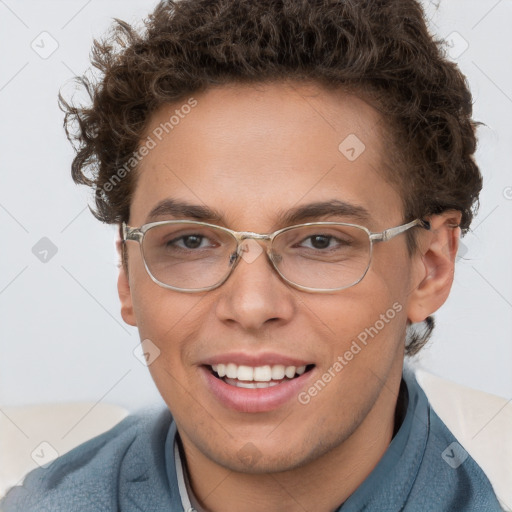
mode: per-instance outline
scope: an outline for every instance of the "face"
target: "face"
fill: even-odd
[[[330,452],[344,449],[355,436],[394,408],[402,369],[405,328],[414,299],[411,293],[421,269],[408,254],[404,234],[385,243],[375,244],[371,266],[361,283],[339,292],[315,293],[297,290],[279,278],[263,252],[252,261],[242,259],[228,280],[215,290],[197,293],[184,293],[159,287],[147,275],[137,242],[128,242],[128,276],[121,271],[119,286],[124,320],[139,328],[141,340],[149,339],[160,352],[148,369],[173,415],[186,450],[224,467],[244,472],[283,471],[303,466]],[[387,178],[381,118],[373,108],[355,96],[327,91],[313,84],[279,84],[250,86],[223,86],[194,96],[194,108],[181,108],[186,102],[163,107],[153,115],[147,134],[157,143],[141,161],[128,224],[135,227],[157,220],[192,219],[191,212],[164,211],[151,217],[149,212],[166,199],[211,209],[217,215],[209,221],[234,230],[268,233],[284,227],[282,216],[310,204],[340,201],[367,211],[365,215],[326,209],[295,222],[336,221],[360,224],[376,232],[404,223],[400,194]],[[218,377],[212,369],[218,365],[258,367],[271,366],[276,385],[254,389],[238,388],[236,381]],[[181,114],[167,135],[160,127],[178,110]],[[282,379],[282,368],[294,377]]]

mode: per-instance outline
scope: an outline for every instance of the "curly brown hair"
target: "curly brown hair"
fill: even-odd
[[[415,0],[170,0],[160,2],[139,29],[117,18],[105,38],[93,42],[91,63],[100,73],[93,79],[76,77],[92,102],[87,106],[76,106],[59,95],[59,104],[65,113],[64,128],[77,153],[71,166],[74,182],[90,186],[95,193],[95,216],[103,222],[118,223],[128,220],[132,195],[135,185],[138,149],[152,114],[165,103],[182,101],[190,95],[218,85],[233,83],[262,83],[280,80],[313,81],[327,88],[343,89],[362,97],[380,111],[394,150],[389,155],[392,171],[389,176],[401,191],[405,219],[422,218],[454,208],[462,213],[460,226],[464,234],[468,230],[477,206],[483,179],[473,158],[476,147],[475,124],[472,120],[472,98],[464,77],[455,64],[446,59],[442,44],[429,34],[421,5]],[[424,345],[433,329],[433,319],[428,317],[423,335],[413,334],[407,345],[407,353],[412,356]],[[414,237],[408,237],[410,248],[414,245]]]

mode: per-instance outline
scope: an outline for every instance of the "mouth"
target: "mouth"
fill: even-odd
[[[272,411],[286,405],[290,405],[297,401],[299,393],[307,386],[309,381],[314,378],[315,363],[298,366],[287,364],[259,364],[258,366],[238,365],[232,362],[221,363],[216,361],[211,364],[202,364],[201,373],[207,388],[223,407],[245,413],[259,413]]]
[[[224,364],[216,364],[209,366],[211,373],[218,379],[231,386],[248,389],[263,389],[280,385],[295,379],[312,370],[315,365],[311,364],[302,366],[268,365],[254,367],[243,365],[237,365],[233,363],[226,363]]]

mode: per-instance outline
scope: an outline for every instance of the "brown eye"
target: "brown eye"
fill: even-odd
[[[199,247],[200,247],[204,237],[196,235],[187,235],[189,236],[182,237],[178,240],[183,240],[183,245],[188,249],[195,249]]]
[[[320,235],[317,235],[310,237],[312,247],[316,249],[323,249],[328,248],[332,237],[329,237]]]

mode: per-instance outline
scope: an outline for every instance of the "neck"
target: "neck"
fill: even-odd
[[[264,510],[270,512],[315,510],[315,512],[333,512],[356,490],[372,471],[385,453],[398,427],[395,419],[401,420],[400,407],[396,407],[400,380],[391,385],[394,392],[390,392],[391,383],[387,382],[373,407],[359,426],[347,440],[322,456],[299,467],[288,471],[274,473],[256,474],[235,472],[217,464],[202,453],[184,437],[183,446],[186,458],[185,467],[195,496],[202,508],[210,512],[237,512],[241,510],[252,512]]]

